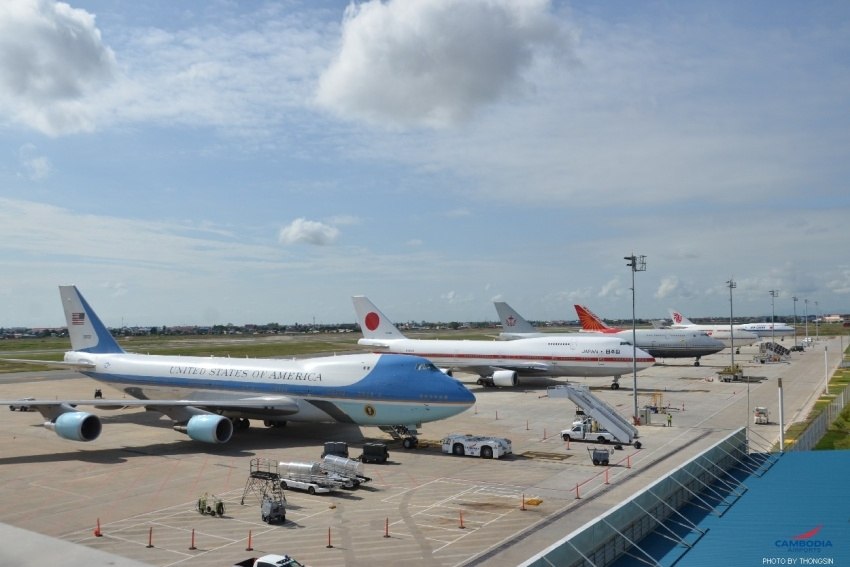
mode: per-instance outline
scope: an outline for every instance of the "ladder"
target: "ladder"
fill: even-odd
[[[269,459],[257,458],[253,458],[250,462],[250,470],[249,477],[244,490],[240,504],[244,504],[245,498],[249,492],[253,492],[261,504],[265,498],[276,502],[286,502],[281,486],[281,480],[279,472],[278,463]]]

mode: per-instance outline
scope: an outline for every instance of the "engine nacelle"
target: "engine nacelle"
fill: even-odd
[[[59,415],[54,421],[45,423],[45,427],[53,431],[62,438],[70,440],[87,442],[95,439],[101,434],[102,426],[100,419],[95,415],[79,411],[71,411]]]
[[[175,428],[185,432],[192,440],[210,443],[225,443],[229,441],[233,433],[233,424],[230,419],[222,416],[209,414],[210,415],[196,415],[190,418],[185,427],[185,431],[183,428]]]
[[[515,371],[505,370],[499,370],[488,376],[482,376],[477,381],[478,385],[504,387],[515,387],[518,383],[517,373]]]
[[[513,387],[517,386],[518,380],[516,371],[504,370],[494,371],[492,378],[494,385],[498,387]]]

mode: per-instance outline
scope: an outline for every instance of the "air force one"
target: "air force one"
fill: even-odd
[[[700,357],[720,352],[724,347],[722,343],[708,336],[705,332],[692,330],[636,329],[634,338],[637,346],[657,358],[695,358],[694,366],[699,366]],[[512,339],[545,336],[565,336],[564,334],[542,333],[505,302],[493,302],[505,331],[499,334],[501,338]],[[582,327],[582,332],[595,333],[620,339],[631,344],[633,338],[632,331],[610,327],[584,306],[575,305]]]
[[[101,433],[101,421],[96,415],[80,410],[76,406],[115,407],[140,407],[167,415],[174,421],[174,428],[196,441],[224,444],[231,439],[234,428],[247,429],[250,419],[263,420],[267,426],[282,426],[287,422],[336,422],[378,427],[396,438],[404,437],[405,449],[416,445],[417,428],[423,423],[448,418],[469,408],[475,401],[474,395],[462,384],[421,357],[367,353],[296,360],[146,355],[124,352],[75,286],[59,286],[66,317],[72,350],[66,353],[63,362],[48,363],[30,360],[21,362],[56,365],[76,370],[98,381],[121,389],[135,399],[27,400],[27,405],[39,411],[47,421],[44,425],[64,439],[93,442]],[[0,405],[21,404],[6,399]]]
[[[731,347],[734,343],[735,348],[750,345],[759,341],[759,336],[755,333],[740,328],[734,324],[730,330],[730,325],[704,324],[695,324],[679,312],[671,309],[670,312],[672,322],[671,329],[689,329],[705,331],[707,334],[720,341],[727,347]]]
[[[600,336],[551,336],[508,341],[411,339],[404,336],[370,300],[363,296],[353,296],[353,304],[363,336],[357,343],[388,352],[416,355],[427,358],[440,367],[479,374],[478,384],[497,386],[517,386],[519,375],[561,377],[597,377],[614,376],[611,389],[618,389],[620,376],[632,372],[635,366],[639,371],[654,365],[654,358],[644,351],[620,339]]]

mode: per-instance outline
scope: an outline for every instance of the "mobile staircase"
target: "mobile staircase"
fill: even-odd
[[[623,417],[611,406],[591,393],[588,388],[571,384],[562,384],[548,388],[548,396],[552,398],[568,398],[578,407],[584,410],[585,414],[596,420],[603,428],[615,436],[620,443],[631,444],[639,437],[639,431],[627,419]]]
[[[268,501],[272,502],[276,506],[284,507],[286,502],[281,485],[281,479],[277,462],[261,458],[253,458],[250,462],[250,468],[249,477],[244,490],[240,504],[244,505],[245,497],[252,491],[261,503]]]
[[[787,348],[777,343],[769,341],[767,341],[760,344],[759,349],[759,353],[754,356],[754,362],[758,362],[763,364],[767,362],[784,362],[790,360],[790,350]]]

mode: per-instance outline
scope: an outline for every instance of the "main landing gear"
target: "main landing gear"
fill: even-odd
[[[700,365],[700,356],[696,357],[693,365],[696,367],[699,367]]]
[[[393,439],[402,441],[402,446],[406,449],[412,449],[418,447],[418,440],[416,426],[410,426],[398,425],[396,426],[381,426],[380,429],[393,437]]]
[[[621,377],[622,376],[616,375],[618,376],[614,376],[614,380],[610,387],[610,389],[614,390],[618,390],[620,387],[619,381]]]

